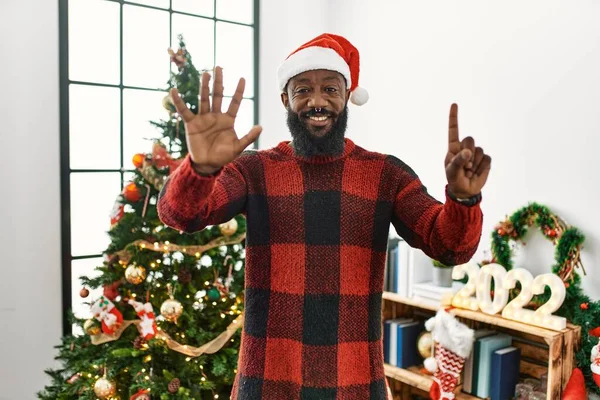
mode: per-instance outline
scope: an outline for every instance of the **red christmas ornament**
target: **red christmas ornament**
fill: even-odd
[[[570,284],[567,282],[565,282],[565,287],[568,288],[569,288]]]
[[[506,232],[503,228],[499,228],[497,231],[500,236],[505,236]]]
[[[87,298],[89,295],[89,290],[86,288],[82,288],[80,291],[80,297],[85,298]]]
[[[145,154],[139,153],[137,154],[135,154],[132,159],[132,162],[136,168],[140,168],[143,166],[143,162],[145,159]]]
[[[587,399],[586,388],[583,373],[579,368],[575,368],[572,372],[571,376],[563,393],[562,400],[578,400]]]
[[[557,233],[556,230],[552,229],[550,229],[547,231],[547,235],[552,238],[556,237]]]
[[[127,201],[132,202],[136,202],[140,200],[142,196],[136,184],[132,182],[127,185],[123,190],[123,196]]]
[[[599,337],[600,339],[600,327],[596,327],[588,331],[590,336]]]
[[[580,303],[580,308],[583,310],[588,310],[589,306],[589,304],[587,303],[582,303],[581,305]]]

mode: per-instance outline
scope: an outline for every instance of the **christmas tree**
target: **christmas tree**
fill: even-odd
[[[63,338],[56,358],[62,362],[61,368],[46,371],[53,380],[37,397],[48,400],[75,399],[229,399],[236,371],[243,313],[245,219],[242,215],[220,226],[212,226],[193,234],[183,234],[164,225],[159,219],[156,207],[157,198],[165,181],[187,153],[183,122],[177,114],[170,98],[166,96],[163,103],[170,117],[152,124],[162,132],[162,138],[149,145],[151,153],[133,155],[134,179],[126,184],[118,197],[111,215],[110,244],[104,253],[105,262],[96,269],[101,273],[97,278],[81,277],[81,295],[90,306],[93,317],[87,321],[70,316],[84,331],[84,335],[70,335]],[[178,51],[168,50],[177,71],[171,74],[169,85],[176,87],[190,110],[197,113],[200,73],[194,66],[181,36]],[[90,289],[103,289],[100,296],[90,296]]]

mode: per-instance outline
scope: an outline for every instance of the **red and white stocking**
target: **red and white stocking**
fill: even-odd
[[[474,335],[473,330],[458,321],[455,317],[443,310],[439,310],[436,315],[427,321],[425,325],[426,329],[432,332],[433,340],[435,344],[434,356],[425,360],[425,367],[434,374],[433,381],[430,391],[430,398],[433,400],[451,400],[455,398],[454,391],[457,385],[465,360],[469,355],[472,349]]]
[[[454,399],[454,390],[456,387],[462,370],[464,365],[465,359],[436,343],[435,348],[435,358],[437,365],[437,370],[434,374],[433,383],[430,392],[430,398],[437,400],[447,400]]]
[[[157,332],[157,328],[154,311],[152,306],[150,302],[143,303],[130,299],[129,304],[133,306],[137,314],[140,318],[140,322],[138,328],[140,334],[145,340],[149,340],[155,336]]]
[[[92,304],[91,309],[94,318],[102,323],[102,331],[106,334],[112,334],[120,327],[123,322],[123,317],[121,313],[109,299],[104,296],[100,296],[100,298]]]

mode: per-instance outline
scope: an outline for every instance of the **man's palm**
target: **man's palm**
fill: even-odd
[[[197,169],[201,172],[213,172],[235,159],[248,146],[256,140],[262,131],[261,126],[255,126],[243,137],[239,140],[234,128],[235,120],[241,103],[245,86],[245,79],[240,79],[237,88],[226,113],[221,113],[221,107],[223,96],[222,68],[217,67],[213,87],[213,99],[211,108],[209,85],[210,76],[207,72],[202,75],[202,81],[199,111],[197,115],[190,111],[179,96],[176,89],[171,90],[173,101],[178,113],[183,117],[189,154]]]

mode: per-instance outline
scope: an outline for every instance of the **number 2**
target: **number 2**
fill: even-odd
[[[479,267],[473,263],[467,263],[453,267],[452,278],[456,280],[463,279],[467,274],[468,280],[465,286],[458,291],[453,297],[452,302],[452,306],[459,308],[468,309],[475,311],[479,308],[477,300],[473,295],[475,292],[476,288],[475,284],[480,271]]]

